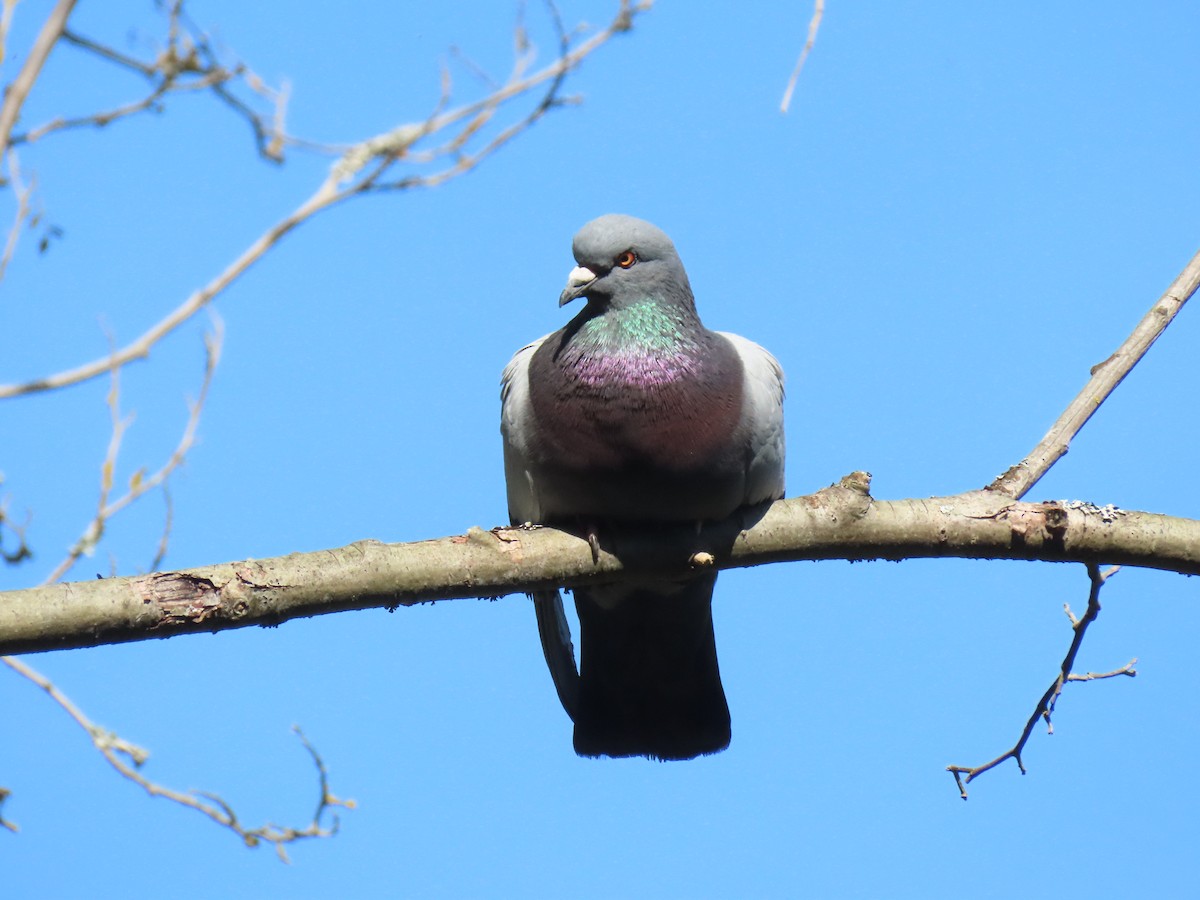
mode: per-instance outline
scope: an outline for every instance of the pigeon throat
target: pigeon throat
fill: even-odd
[[[624,384],[634,387],[653,388],[695,377],[703,352],[704,338],[707,333],[687,310],[663,304],[649,298],[620,307],[610,307],[599,314],[588,316],[564,341],[557,360],[577,383],[597,387]]]

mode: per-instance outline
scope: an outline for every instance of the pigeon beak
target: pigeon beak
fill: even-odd
[[[560,307],[565,305],[583,295],[596,279],[597,275],[591,270],[582,266],[576,266],[569,274],[566,288],[562,292],[559,299]]]

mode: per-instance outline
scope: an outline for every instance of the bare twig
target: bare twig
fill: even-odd
[[[0,494],[0,557],[6,564],[16,565],[32,557],[32,552],[26,540],[26,529],[28,522],[28,516],[26,523],[22,525],[17,525],[13,523],[8,513],[8,497]],[[4,550],[4,534],[6,529],[16,537],[18,542],[15,550]],[[0,473],[0,486],[4,485],[3,473]]]
[[[1013,747],[993,760],[980,766],[970,767],[951,765],[946,768],[954,777],[963,800],[968,798],[966,787],[973,779],[1009,759],[1014,759],[1022,775],[1026,773],[1021,754],[1039,719],[1046,721],[1048,733],[1053,733],[1052,716],[1058,699],[1066,682],[1092,680],[1120,674],[1135,675],[1131,667],[1132,663],[1120,670],[1102,675],[1071,676],[1071,670],[1089,625],[1096,619],[1100,610],[1099,592],[1106,580],[1116,573],[1120,567],[1115,566],[1101,572],[1097,564],[1088,563],[1087,568],[1090,584],[1087,610],[1082,618],[1077,619],[1067,611],[1072,622],[1073,638],[1058,675],[1043,695],[1026,724],[1019,739]]]
[[[11,821],[6,819],[3,814],[3,807],[6,801],[11,795],[11,790],[0,786],[0,827],[14,833],[19,832],[19,827]]]
[[[44,580],[44,584],[57,581],[70,570],[82,555],[89,554],[102,537],[109,519],[146,493],[165,483],[172,472],[182,465],[195,440],[195,435],[213,377],[219,361],[223,337],[223,323],[214,316],[214,331],[205,335],[205,367],[200,390],[196,400],[189,404],[189,415],[180,439],[168,460],[153,474],[146,476],[143,469],[136,472],[127,491],[115,500],[109,500],[117,461],[124,432],[132,420],[119,415],[119,365],[112,368],[112,385],[108,398],[111,413],[112,433],[102,469],[100,496],[96,514],[66,556]],[[160,553],[165,553],[170,518],[160,544]]]
[[[0,281],[3,279],[17,245],[20,234],[30,213],[30,200],[33,190],[33,185],[22,182],[18,157],[13,149],[9,149],[5,156],[8,169],[8,182],[12,185],[17,203],[13,224],[9,230],[0,259]]]
[[[614,36],[630,30],[635,16],[651,8],[651,0],[636,3],[622,0],[618,12],[608,27],[571,49],[554,7],[550,7],[560,39],[560,54],[556,62],[527,77],[523,77],[527,58],[519,51],[513,72],[505,85],[485,98],[443,113],[436,113],[420,124],[406,124],[356,145],[339,160],[334,170],[341,182],[350,181],[374,163],[374,167],[357,182],[356,191],[403,189],[418,186],[433,186],[467,171],[517,133],[526,129],[557,103],[557,92],[566,74]],[[411,162],[425,162],[457,151],[501,105],[548,81],[551,85],[536,108],[471,157],[464,157],[443,172],[383,182],[382,176],[391,165],[401,159]],[[439,147],[419,153],[413,151],[414,144],[465,120],[463,128]]]
[[[0,148],[8,148],[12,131],[25,101],[50,53],[64,31],[76,0],[59,0],[47,18],[16,78],[7,87],[0,110]]]
[[[274,162],[282,161],[282,148],[286,142],[283,119],[287,92],[272,90],[242,63],[222,64],[206,34],[185,18],[182,2],[175,2],[168,9],[168,34],[165,48],[151,61],[137,59],[68,29],[62,30],[61,39],[83,50],[152,81],[151,90],[145,97],[102,112],[72,117],[59,117],[11,138],[13,144],[34,142],[54,132],[84,127],[102,127],[149,109],[161,109],[160,101],[168,94],[191,91],[210,90],[250,124],[259,153]],[[230,86],[240,82],[271,105],[271,112],[261,114],[234,94]]]
[[[117,120],[151,109],[160,109],[159,101],[168,93],[204,90],[217,87],[221,80],[228,77],[228,73],[210,73],[200,79],[185,83],[177,83],[172,79],[166,79],[144,98],[106,111],[75,117],[59,117],[18,135],[13,135],[12,144],[33,143],[54,132],[88,126],[104,127]]]
[[[125,431],[133,421],[133,416],[123,417],[120,412],[120,367],[114,363],[110,369],[111,381],[106,400],[110,415],[111,429],[110,438],[101,467],[100,489],[96,514],[69,551],[67,557],[44,579],[43,584],[51,583],[60,579],[82,555],[90,554],[102,537],[107,520],[108,498],[112,488],[114,473]]]
[[[341,799],[330,793],[326,768],[319,754],[298,728],[293,729],[312,758],[317,771],[320,796],[312,821],[303,828],[284,827],[269,823],[253,828],[242,824],[228,803],[215,794],[195,791],[183,792],[165,787],[147,778],[139,771],[149,758],[148,751],[97,725],[49,679],[20,659],[5,655],[0,661],[47,693],[88,735],[94,746],[121,775],[141,787],[151,796],[162,797],[182,806],[191,808],[238,835],[249,848],[265,842],[273,845],[281,860],[288,863],[286,845],[302,839],[330,837],[337,833],[339,822],[335,809],[339,807],[354,808],[354,801]],[[322,821],[328,812],[331,816],[331,826],[323,827]]]
[[[1200,285],[1200,253],[1197,253],[1158,301],[1151,308],[1120,347],[1107,359],[1092,368],[1090,380],[1027,457],[998,477],[986,489],[1019,499],[1068,451],[1070,442],[1109,395],[1145,354]]]
[[[557,61],[526,77],[516,77],[488,97],[444,113],[438,111],[422,123],[404,125],[355,145],[338,160],[326,180],[293,212],[269,228],[215,278],[129,344],[114,353],[75,368],[29,382],[0,385],[0,399],[60,388],[89,380],[136,359],[146,358],[157,342],[191,318],[260,259],[289,232],[325,210],[353,196],[368,192],[434,186],[471,170],[487,156],[542,117],[556,103],[555,92],[566,74],[615,35],[630,30],[635,15],[651,7],[648,0],[636,4],[623,0],[617,14],[607,28],[559,56]],[[503,131],[477,153],[458,157],[452,166],[430,175],[383,181],[382,176],[398,159],[411,159],[410,149],[421,139],[462,122],[462,129],[442,145],[443,153],[454,155],[466,140],[477,132],[501,104],[549,81],[551,88],[534,110]],[[516,71],[521,72],[526,62],[519,58]]]
[[[164,525],[155,554],[148,568],[150,572],[158,571],[167,553],[173,522],[174,509],[172,497],[167,480],[163,479],[162,492],[165,504]]]
[[[109,47],[93,41],[66,28],[61,36],[63,40],[78,47],[125,68],[130,69],[148,78],[154,77],[158,70],[156,65],[152,63],[146,63],[121,53]]]
[[[319,190],[292,213],[270,228],[213,280],[190,296],[178,307],[132,342],[108,357],[103,357],[82,366],[30,382],[0,386],[0,399],[59,388],[89,380],[109,370],[113,364],[122,366],[133,360],[146,358],[156,343],[191,318],[256,262],[287,233],[320,211],[344,199],[349,194],[336,192],[326,181]]]
[[[793,93],[803,66],[814,45],[824,12],[824,0],[815,0],[813,13],[809,23],[807,36],[806,40],[787,85],[781,102],[780,111],[785,114],[788,112]]]
[[[1087,681],[1105,679],[1121,676],[1136,677],[1138,671],[1134,668],[1137,662],[1137,658],[1133,658],[1126,664],[1119,669],[1104,673],[1096,673],[1090,672],[1080,675],[1074,674],[1067,676],[1067,681]]]

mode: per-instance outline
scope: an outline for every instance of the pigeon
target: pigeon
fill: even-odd
[[[582,298],[586,305],[565,327],[520,349],[502,372],[501,425],[510,520],[517,525],[531,523],[587,529],[590,538],[621,525],[692,524],[725,519],[738,510],[784,496],[783,371],[774,357],[759,345],[734,334],[709,331],[700,321],[687,275],[671,239],[655,225],[627,215],[608,214],[587,223],[573,238],[575,266],[559,299],[560,306]],[[574,748],[578,755],[682,760],[722,751],[730,742],[730,716],[719,672],[711,605],[716,576],[712,571],[678,578],[628,578],[616,583],[575,588],[574,597],[580,625],[581,658],[577,674],[570,632],[558,590],[534,592],[533,599],[543,651],[562,705],[574,723]]]

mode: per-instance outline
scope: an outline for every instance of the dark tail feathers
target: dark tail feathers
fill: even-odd
[[[724,750],[730,742],[730,715],[720,678],[711,611],[711,602],[716,573],[678,583],[656,583],[652,585],[615,585],[574,590],[581,629],[580,678],[574,713],[574,748],[583,756],[645,756],[667,760],[687,759]]]

